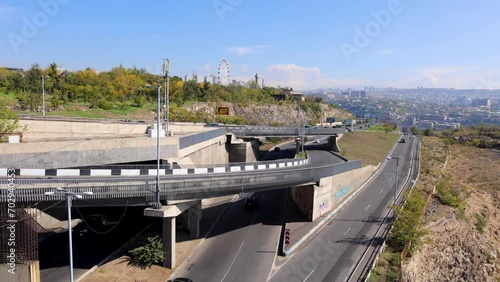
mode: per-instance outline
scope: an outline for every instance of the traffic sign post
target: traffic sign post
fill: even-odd
[[[288,245],[290,244],[290,229],[285,229],[285,233],[284,240],[285,244]]]

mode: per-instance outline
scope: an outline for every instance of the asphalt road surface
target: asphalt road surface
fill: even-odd
[[[289,257],[283,260],[277,260],[275,266],[276,270],[269,281],[303,282],[308,281],[346,281],[351,271],[369,244],[383,220],[388,208],[394,202],[394,189],[396,160],[389,160],[387,164],[373,181],[326,225],[318,234]],[[412,139],[407,143],[398,143],[392,155],[394,157],[400,157],[399,168],[398,187],[401,187],[408,174],[409,168],[410,149],[416,139]]]
[[[259,207],[251,210],[245,209],[244,200],[240,200],[231,205],[224,215],[187,263],[183,265],[177,273],[177,277],[187,277],[196,281],[208,282],[213,281],[233,281],[244,282],[267,281],[272,271],[273,264],[276,259],[277,250],[281,228],[281,221],[284,202],[285,190],[270,191],[255,193],[252,197],[259,198]],[[324,144],[310,143],[307,148],[313,163],[317,165],[344,162],[339,158],[331,153],[322,150]],[[274,157],[286,157],[288,153],[292,158],[296,150],[294,142],[279,146],[281,151],[273,151],[268,155],[270,160]],[[289,147],[290,152],[284,152]]]

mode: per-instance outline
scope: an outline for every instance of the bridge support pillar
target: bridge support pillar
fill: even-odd
[[[176,217],[167,217],[162,219],[163,220],[162,229],[163,256],[163,266],[167,268],[173,269],[176,263],[175,256],[176,252],[175,248],[176,240]]]
[[[199,237],[200,233],[200,224],[202,207],[201,204],[201,200],[197,200],[195,204],[188,209],[188,226],[190,234],[190,239],[195,239]]]
[[[341,151],[339,147],[338,148],[337,140],[338,136],[336,135],[332,136],[331,135],[328,139],[327,147],[335,152],[339,152]]]
[[[163,254],[163,266],[171,269],[175,267],[176,263],[175,257],[176,253],[175,247],[176,241],[176,217],[184,211],[189,209],[192,206],[199,207],[199,211],[196,212],[195,215],[199,213],[199,216],[194,218],[198,228],[196,231],[199,235],[199,220],[201,216],[201,201],[179,201],[174,204],[163,206],[158,209],[152,208],[147,208],[143,211],[145,216],[154,217],[159,217],[162,221],[162,232]]]

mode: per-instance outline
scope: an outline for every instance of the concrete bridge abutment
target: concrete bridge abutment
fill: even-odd
[[[322,178],[317,185],[313,185],[299,186],[292,188],[292,198],[307,217],[312,221],[316,220],[318,217],[323,216],[336,208],[353,193],[360,188],[363,183],[372,175],[376,168],[375,166],[370,165],[364,167],[328,177]]]

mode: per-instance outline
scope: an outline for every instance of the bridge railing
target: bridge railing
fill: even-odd
[[[173,175],[160,178],[161,200],[199,199],[238,193],[242,191],[248,192],[291,187],[312,182],[318,182],[320,178],[344,172],[361,167],[361,161],[354,161],[345,163],[311,167],[297,167],[281,169],[257,171],[233,172],[209,175]],[[152,201],[156,190],[156,178],[152,176],[139,177],[108,177],[38,179],[14,178],[14,188],[13,193],[17,202],[34,202],[62,200],[64,196],[46,197],[43,193],[51,191],[58,187],[79,193],[86,191],[92,191],[94,195],[85,197],[86,200],[114,200],[131,198],[142,199],[145,205]],[[8,188],[9,180],[0,178],[0,202],[7,202],[10,197]]]

